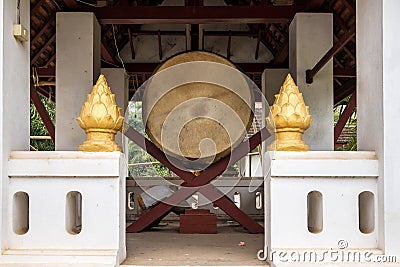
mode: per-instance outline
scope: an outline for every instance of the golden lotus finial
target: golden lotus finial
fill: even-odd
[[[275,95],[275,101],[271,109],[270,116],[266,119],[269,125],[274,125],[276,134],[276,141],[269,147],[276,150],[289,151],[308,151],[309,149],[308,145],[302,140],[302,136],[305,130],[308,129],[311,123],[312,119],[309,113],[309,107],[305,105],[303,97],[290,74],[288,74],[283,85],[281,86],[279,94]]]
[[[78,148],[79,151],[98,152],[103,152],[122,151],[121,147],[114,140],[116,133],[121,130],[124,118],[121,115],[121,108],[118,107],[115,100],[115,96],[108,85],[105,76],[101,74],[93,88],[91,93],[87,95],[87,100],[82,107],[81,113],[77,120],[81,128],[85,130],[87,140]]]

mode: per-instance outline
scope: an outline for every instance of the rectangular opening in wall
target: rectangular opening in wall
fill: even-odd
[[[80,233],[82,228],[82,196],[80,192],[74,191],[72,191],[67,194],[66,199],[65,221],[66,227],[66,231],[71,234],[75,235]]]
[[[318,191],[312,191],[308,193],[307,198],[307,215],[308,231],[314,234],[319,233],[323,230],[323,198],[322,194]]]
[[[367,234],[372,233],[374,230],[374,222],[375,218],[374,213],[375,213],[374,202],[374,196],[373,192],[365,191],[360,193],[358,197],[359,219],[359,229],[362,233]]]
[[[19,235],[22,235],[28,232],[29,228],[29,197],[27,193],[25,192],[16,192],[13,197],[13,232]]]

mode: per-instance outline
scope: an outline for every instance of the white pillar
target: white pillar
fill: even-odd
[[[55,150],[77,150],[78,146],[82,144],[85,139],[85,134],[76,121],[76,119],[79,115],[83,104],[86,100],[87,94],[91,92],[92,87],[96,82],[99,75],[100,67],[100,37],[101,29],[94,14],[81,12],[68,13],[58,12],[56,18],[57,22],[56,31],[56,38],[57,42],[56,49],[57,56],[56,61],[56,86],[57,90],[56,99],[56,137]]]
[[[118,106],[122,108],[121,115],[125,117],[125,112],[128,105],[129,99],[129,80],[123,68],[102,68],[100,73],[104,74],[111,89],[115,96],[116,101]],[[118,132],[115,138],[116,142],[122,147],[124,152],[127,153],[127,143],[125,148],[123,142],[123,137],[121,133],[122,132]]]
[[[8,222],[10,219],[8,208],[8,193],[9,186],[7,164],[11,150],[29,150],[29,112],[30,99],[29,95],[30,77],[30,41],[21,43],[14,38],[13,33],[13,24],[17,23],[17,1],[0,0],[0,139],[0,170],[1,174],[0,185],[0,251],[3,251],[7,246],[7,242]],[[22,0],[20,4],[20,22],[30,33],[30,1],[26,0]]]
[[[331,60],[317,73],[312,84],[306,84],[306,69],[312,69],[315,65],[326,53],[333,46],[333,29],[332,14],[312,13],[297,13],[290,25],[289,32],[289,59],[290,71],[300,90],[303,94],[306,105],[310,106],[310,112],[313,120],[309,129],[304,133],[303,137],[304,141],[308,144],[311,150],[333,150],[334,146],[333,141],[334,130],[333,101],[333,64]]]
[[[400,52],[399,48],[400,44],[400,18],[398,14],[400,4],[399,0],[357,0],[357,7],[357,118],[358,122],[357,137],[359,150],[375,150],[378,156],[380,169],[380,176],[378,180],[378,193],[379,245],[386,255],[395,255],[400,256],[400,196],[399,192],[400,186],[400,180],[398,176],[400,169],[399,145],[400,141],[400,123],[399,119],[400,109],[399,101],[400,95],[398,83],[400,71]]]

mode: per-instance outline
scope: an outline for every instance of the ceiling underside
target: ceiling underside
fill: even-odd
[[[153,35],[160,39],[165,35],[185,35],[185,31],[178,32],[158,31],[144,31],[142,25],[149,23],[190,23],[192,27],[192,50],[198,50],[198,25],[206,22],[210,23],[222,19],[229,24],[244,24],[248,26],[246,32],[224,31],[209,32],[208,34],[228,37],[226,55],[230,55],[231,43],[231,37],[240,36],[247,36],[255,39],[257,44],[252,51],[248,51],[256,60],[259,55],[259,47],[264,46],[272,53],[273,58],[270,62],[242,63],[239,67],[260,86],[262,70],[267,67],[274,68],[288,68],[288,35],[289,25],[296,12],[312,12],[333,13],[334,25],[334,43],[339,44],[343,41],[344,35],[355,27],[355,0],[225,0],[223,4],[228,5],[229,12],[218,7],[210,7],[205,14],[201,14],[203,5],[207,5],[207,0],[182,0],[186,6],[178,7],[169,7],[161,12],[153,12],[145,8],[155,7],[162,4],[162,0],[111,0],[103,1],[83,0],[31,0],[31,23],[30,27],[31,45],[31,65],[39,77],[41,84],[35,88],[39,93],[54,100],[56,91],[54,84],[56,57],[55,18],[56,12],[81,11],[94,11],[102,26],[101,50],[102,62],[102,67],[121,67],[121,62],[117,58],[117,47],[121,49],[130,44],[132,60],[135,58],[135,48],[132,39],[138,36]],[[354,92],[356,79],[356,45],[354,36],[337,50],[333,57],[334,71],[335,104]],[[157,64],[153,63],[142,64],[138,63],[127,64],[127,70],[130,75],[130,90],[132,94],[152,73]],[[196,15],[185,16],[185,8],[196,9]],[[161,47],[159,56],[161,60],[165,59]],[[103,2],[106,7],[92,7]],[[275,6],[280,3],[292,4],[284,6]],[[254,7],[248,13],[248,7]],[[182,11],[179,16],[173,14]]]

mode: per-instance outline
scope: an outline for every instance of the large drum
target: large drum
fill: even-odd
[[[146,133],[155,144],[168,155],[176,159],[188,168],[194,170],[199,169],[228,155],[233,148],[242,142],[253,120],[253,109],[254,103],[252,90],[247,78],[228,60],[218,55],[206,52],[189,52],[174,56],[160,65],[146,87],[143,99],[143,120],[145,124]]]

